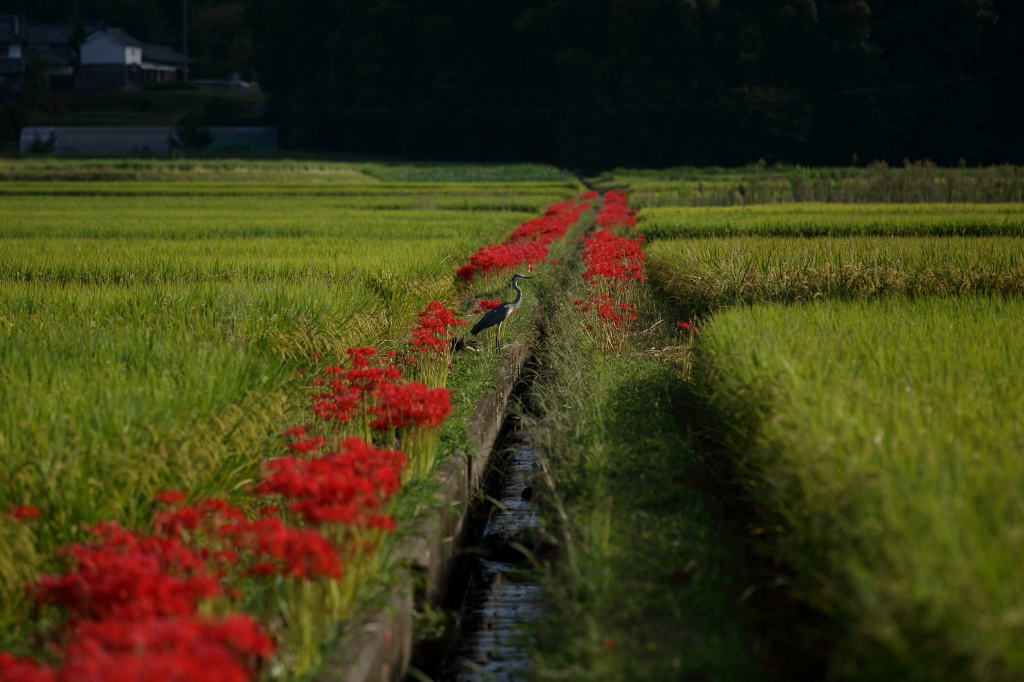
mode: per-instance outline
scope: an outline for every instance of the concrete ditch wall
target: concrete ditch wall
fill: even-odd
[[[419,573],[425,582],[427,600],[435,604],[444,593],[457,549],[465,531],[470,502],[483,485],[489,457],[502,425],[508,400],[521,375],[530,351],[529,344],[521,339],[508,348],[492,389],[480,396],[470,419],[471,451],[452,456],[435,475],[440,485],[435,506],[426,514],[417,533],[397,548],[398,563],[406,565],[398,576],[398,585],[385,597],[385,608],[360,612],[350,623],[339,647],[327,656],[317,682],[398,682],[404,679],[412,654],[413,641],[414,573]]]

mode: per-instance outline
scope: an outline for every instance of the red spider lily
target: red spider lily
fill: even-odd
[[[477,301],[472,314],[480,314],[485,313],[494,308],[503,302],[499,299],[485,299]]]
[[[370,410],[379,417],[370,423],[371,429],[382,431],[392,428],[425,427],[437,427],[451,411],[448,389],[443,387],[432,389],[421,383],[408,383],[406,384],[380,384],[374,392],[378,404]]]
[[[418,324],[412,331],[412,344],[420,353],[444,357],[448,354],[451,340],[454,336],[454,327],[466,325],[466,321],[456,317],[453,311],[447,308],[439,301],[435,301],[429,303],[426,309],[418,314]]]
[[[301,437],[305,435],[308,429],[306,426],[294,426],[285,430],[281,435],[288,437]]]
[[[583,237],[582,254],[588,270],[581,276],[593,284],[599,278],[606,281],[619,282],[624,286],[631,281],[642,281],[646,279],[644,256],[641,246],[643,242],[642,237],[633,239],[618,236],[608,231],[601,230]]]
[[[82,625],[76,638],[68,647],[66,661],[57,675],[60,682],[125,681],[187,680],[191,681],[220,680],[243,682],[255,676],[255,658],[269,656],[274,650],[273,641],[262,632],[258,624],[248,616],[233,614],[222,620],[201,621],[190,617],[152,620],[141,622],[107,621]]]
[[[683,330],[693,333],[697,333],[700,331],[696,326],[689,322],[678,322],[678,327]]]
[[[0,682],[55,682],[56,678],[53,671],[49,667],[37,663],[29,659],[17,658],[6,652],[0,652]]]
[[[358,412],[366,397],[371,394],[377,385],[399,379],[402,373],[394,366],[372,367],[369,359],[375,355],[376,350],[372,348],[351,348],[347,351],[352,363],[352,369],[346,370],[336,364],[324,368],[324,378],[314,384],[323,385],[325,379],[331,388],[330,392],[314,394],[312,409],[315,414],[325,420],[336,420],[346,423]],[[319,437],[314,435],[313,439],[307,439],[295,449],[305,452],[315,450],[323,442],[316,441]],[[394,355],[387,356],[387,362],[392,362]],[[301,435],[307,433],[303,427]]]
[[[154,529],[163,536],[174,538],[183,538],[183,532],[193,533],[199,528],[210,534],[215,534],[220,527],[226,523],[236,521],[243,521],[246,517],[240,509],[230,506],[222,500],[215,498],[200,501],[196,505],[178,508],[156,514],[154,522]]]
[[[466,281],[472,281],[476,275],[511,270],[521,265],[532,265],[546,260],[551,243],[564,235],[567,230],[589,206],[588,202],[578,204],[572,200],[567,200],[548,207],[543,216],[526,221],[515,229],[506,241],[501,244],[490,244],[481,248],[469,258],[468,264],[459,268],[456,272],[457,276]]]
[[[581,300],[574,301],[575,308],[584,313],[595,310],[601,323],[613,325],[620,328],[626,326],[623,318],[636,321],[637,317],[635,313],[636,307],[630,304],[616,302],[609,293],[591,294],[588,298],[593,305],[588,304]],[[618,311],[623,311],[621,315]],[[593,328],[588,325],[588,329]]]
[[[365,347],[361,348],[350,348],[346,350],[353,368],[357,368],[362,369],[370,367],[371,363],[369,359],[376,355],[376,348],[372,347]]]
[[[282,575],[290,577],[313,579],[325,577],[340,578],[342,573],[342,565],[335,549],[325,538],[315,531],[290,528],[279,519],[267,517],[252,521],[245,520],[228,523],[220,528],[221,535],[233,543],[235,547],[255,559],[255,563],[246,571],[252,576]]]
[[[580,195],[581,199],[596,199],[600,194],[596,191],[592,190],[588,190]]]
[[[155,525],[160,533],[172,538],[181,538],[186,531],[197,537],[202,536],[204,546],[199,551],[203,559],[217,564],[223,568],[240,563],[250,565],[245,571],[253,575],[281,575],[310,578],[340,576],[342,567],[333,546],[316,532],[289,528],[280,520],[261,510],[261,519],[254,521],[247,519],[241,510],[230,506],[220,499],[208,499],[194,506],[174,510],[158,515]]]
[[[37,507],[30,505],[21,505],[12,507],[8,514],[16,520],[21,521],[28,519],[36,519],[41,516],[41,512]]]
[[[183,492],[175,490],[169,490],[160,492],[155,496],[155,500],[161,504],[170,505],[177,504],[185,500],[185,495]]]
[[[139,620],[148,618],[192,614],[200,600],[214,596],[220,591],[216,581],[206,573],[202,559],[175,538],[137,535],[123,529],[115,523],[104,523],[91,530],[99,539],[92,543],[72,545],[67,551],[74,561],[74,570],[63,575],[42,575],[30,590],[38,601],[62,606],[79,620],[97,620],[108,618]]]
[[[624,192],[610,189],[604,196],[604,203],[595,221],[598,226],[604,228],[612,228],[622,226],[634,227],[636,211],[628,209],[628,195]]]
[[[263,494],[277,494],[289,500],[291,509],[302,516],[308,523],[340,522],[356,527],[376,527],[393,528],[393,522],[388,518],[376,512],[401,486],[401,472],[406,460],[403,453],[373,447],[358,438],[348,438],[343,441],[341,451],[308,460],[289,457],[273,460],[268,463],[264,481],[257,486],[256,492]]]

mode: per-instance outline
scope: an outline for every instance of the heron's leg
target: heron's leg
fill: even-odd
[[[500,347],[500,341],[501,329],[503,324],[503,320],[496,325],[496,342],[495,346],[498,350]]]

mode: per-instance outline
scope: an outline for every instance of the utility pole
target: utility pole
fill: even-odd
[[[188,0],[183,0],[183,44],[184,64],[183,73],[185,82],[187,82],[189,73],[188,60],[188,19],[187,4]]]

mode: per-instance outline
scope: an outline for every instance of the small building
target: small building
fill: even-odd
[[[141,86],[144,82],[142,74],[142,59],[143,43],[120,29],[104,28],[88,36],[80,47],[80,67],[75,89],[86,90],[103,90],[134,86]]]
[[[119,28],[103,28],[89,35],[82,44],[80,50],[80,67],[75,89],[89,90],[112,89],[122,87],[141,87],[148,83],[173,82],[182,80],[186,59],[182,54],[167,46],[144,43]]]
[[[143,86],[147,84],[183,81],[187,59],[169,46],[146,43],[135,38],[122,29],[106,27],[101,23],[81,24],[70,22],[43,22],[27,21],[22,15],[0,15],[0,89],[21,90],[33,84],[38,88],[59,91],[74,89],[101,90]]]

